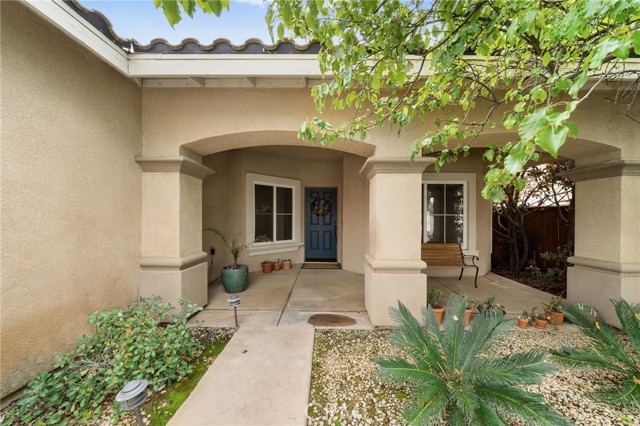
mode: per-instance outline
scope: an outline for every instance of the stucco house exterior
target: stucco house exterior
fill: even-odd
[[[497,127],[484,134],[470,156],[434,174],[430,157],[408,161],[410,143],[426,126],[400,135],[385,128],[374,131],[366,141],[345,141],[323,148],[303,143],[296,136],[301,123],[316,115],[309,88],[323,80],[314,57],[319,46],[264,45],[256,41],[234,47],[221,40],[208,47],[192,41],[174,47],[159,42],[145,48],[117,38],[103,19],[68,0],[1,2],[2,237],[0,397],[11,393],[53,364],[54,354],[72,349],[75,339],[87,330],[87,312],[127,305],[139,295],[159,294],[174,305],[181,296],[201,305],[207,303],[207,284],[232,259],[208,227],[236,234],[248,243],[260,235],[269,235],[273,242],[255,244],[239,260],[256,271],[265,258],[291,258],[294,263],[315,259],[338,261],[344,269],[364,274],[367,311],[374,325],[390,325],[387,309],[399,299],[415,311],[425,304],[429,276],[456,272],[429,268],[420,258],[421,242],[435,238],[462,242],[465,253],[479,255],[480,275],[490,271],[491,239],[491,204],[480,196],[485,168],[481,146],[510,139],[509,131]],[[615,88],[600,89],[574,113],[581,135],[564,145],[560,155],[576,160],[576,241],[568,287],[568,300],[594,304],[612,321],[609,299],[622,297],[640,303],[640,128],[609,100]],[[349,114],[327,111],[323,118],[339,122]],[[639,60],[629,60],[629,66],[640,67]],[[209,256],[209,247],[217,248],[216,256]]]

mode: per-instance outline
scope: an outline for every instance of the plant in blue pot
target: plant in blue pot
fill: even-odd
[[[243,292],[247,288],[248,278],[248,266],[243,264],[238,264],[238,257],[247,249],[248,245],[242,243],[240,238],[236,235],[227,236],[215,229],[204,229],[207,231],[211,231],[219,236],[230,251],[233,258],[233,265],[224,266],[221,271],[221,281],[226,292],[232,294]],[[269,241],[269,239],[261,236],[252,243]]]

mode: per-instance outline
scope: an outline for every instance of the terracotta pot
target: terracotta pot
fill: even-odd
[[[274,263],[273,266],[273,270],[275,271],[279,271],[281,268],[281,264],[279,263]]]
[[[440,324],[442,323],[442,317],[444,312],[444,308],[434,308],[433,310],[437,323]]]
[[[529,320],[527,319],[518,318],[517,321],[517,326],[521,328],[528,328],[529,326]]]
[[[262,269],[263,273],[271,273],[273,268],[273,263],[262,263]]]
[[[290,270],[292,266],[291,261],[283,261],[282,264],[282,269],[286,270]]]
[[[536,318],[535,321],[535,327],[539,329],[545,329],[547,326],[548,321],[546,319],[542,319]]]
[[[547,319],[549,323],[558,326],[562,325],[564,320],[564,313],[560,312],[549,312],[545,315],[547,315]]]
[[[465,318],[465,327],[467,327],[470,325],[471,315],[473,311],[473,309],[465,309],[464,320]]]

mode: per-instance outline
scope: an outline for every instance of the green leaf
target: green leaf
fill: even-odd
[[[278,40],[284,40],[284,36],[285,28],[283,23],[279,23],[277,27],[277,32]]]
[[[519,126],[518,131],[519,135],[521,139],[527,141],[532,140],[541,129],[547,126],[548,122],[547,113],[548,115],[549,109],[547,108],[542,108],[535,111],[531,114],[522,120]]]
[[[551,54],[550,56],[549,52],[545,52],[543,56],[542,57],[542,62],[545,67],[549,64],[551,60]]]
[[[552,155],[555,159],[558,157],[558,152],[560,148],[564,143],[569,129],[566,125],[561,126],[549,126],[541,130],[537,135],[535,139],[536,144],[540,146],[545,151]]]

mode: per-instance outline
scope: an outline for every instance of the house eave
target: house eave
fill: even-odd
[[[24,4],[35,13],[62,31],[74,40],[92,52],[121,73],[129,77],[129,61],[126,53],[122,49],[115,45],[103,34],[77,14],[61,0],[51,0],[47,1],[37,0],[24,0]]]
[[[152,53],[128,53],[75,12],[61,0],[23,0],[26,6],[92,52],[121,73],[145,87],[249,87],[308,88],[332,76],[330,73],[323,75],[320,70],[316,54],[309,53],[301,55],[275,54],[174,54]],[[628,71],[640,71],[640,58],[630,58],[615,66]],[[425,76],[432,73],[427,63],[420,73]],[[486,62],[485,58],[469,55],[468,60]],[[596,90],[611,90],[612,86],[603,84]],[[417,56],[414,70],[418,71],[418,60]]]

